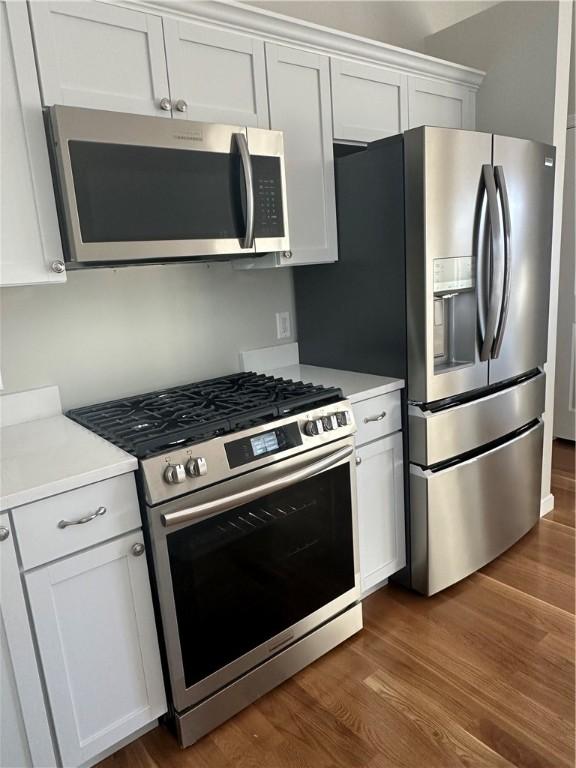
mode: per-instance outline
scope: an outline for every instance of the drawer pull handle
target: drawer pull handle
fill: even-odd
[[[1,525],[0,530],[0,542],[2,542],[8,539],[10,534],[10,533],[9,529]]]
[[[367,424],[371,422],[377,422],[381,421],[386,417],[387,413],[388,412],[384,411],[383,412],[377,415],[363,418],[364,423]]]
[[[99,507],[97,510],[89,515],[80,518],[76,520],[60,520],[58,523],[58,528],[63,529],[69,526],[76,525],[84,524],[104,515],[107,511],[106,507]]]
[[[144,553],[145,549],[144,544],[142,543],[137,542],[132,545],[131,549],[131,553],[136,557],[140,556]]]

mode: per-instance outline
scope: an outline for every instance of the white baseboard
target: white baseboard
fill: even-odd
[[[549,494],[541,500],[541,504],[540,515],[541,517],[552,511],[554,508],[554,498],[553,494]]]

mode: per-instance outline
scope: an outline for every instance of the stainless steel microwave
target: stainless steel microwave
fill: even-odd
[[[283,142],[282,132],[248,127],[228,126],[54,105],[47,112],[47,126],[64,248],[70,267],[197,259],[201,260],[224,259],[289,250]]]

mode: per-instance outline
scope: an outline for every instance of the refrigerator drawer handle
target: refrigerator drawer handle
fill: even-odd
[[[480,360],[485,361],[490,359],[498,322],[502,302],[504,275],[504,248],[499,213],[496,185],[492,165],[483,165],[483,177],[488,200],[488,213],[490,228],[490,240],[492,255],[489,265],[490,278],[489,283],[489,299],[484,338],[480,353]]]
[[[509,307],[511,284],[511,221],[509,201],[504,171],[503,166],[495,166],[494,170],[496,186],[499,197],[501,203],[504,234],[504,262],[503,293],[500,314],[500,318],[492,351],[492,359],[498,358],[500,353],[506,325]]]
[[[238,492],[224,498],[220,498],[178,511],[161,515],[162,526],[168,527],[183,523],[199,521],[246,504],[314,476],[338,464],[351,456],[354,451],[354,447],[349,445],[341,448],[311,464],[291,473],[249,489]]]

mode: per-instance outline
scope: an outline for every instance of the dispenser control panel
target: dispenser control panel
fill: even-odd
[[[433,281],[434,293],[438,293],[468,290],[474,288],[474,258],[471,256],[461,256],[463,257],[440,258],[434,259],[433,270]]]

